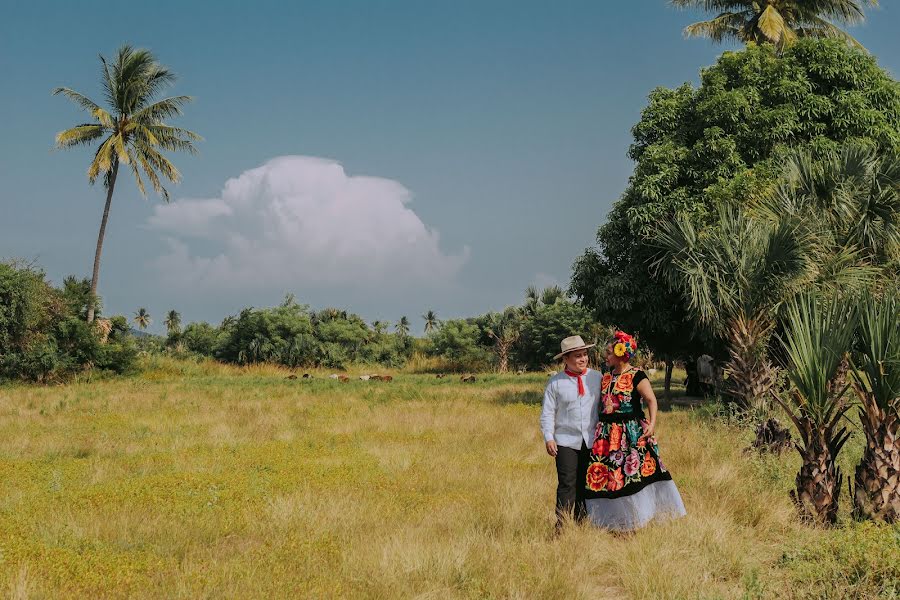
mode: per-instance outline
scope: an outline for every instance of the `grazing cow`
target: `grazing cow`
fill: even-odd
[[[348,383],[350,378],[346,375],[339,375],[338,380],[343,383]]]
[[[309,373],[305,373],[302,377],[304,379],[311,379],[312,377]]]
[[[339,375],[336,374],[332,374],[328,376],[330,377],[328,378],[336,380],[339,379]]]
[[[292,374],[288,376],[287,375],[286,379],[291,380],[295,380],[297,379],[297,375],[296,374]]]
[[[446,376],[442,373],[436,375],[436,378],[441,379],[439,378],[443,378]]]
[[[382,381],[387,382],[391,382],[393,379],[394,378],[390,375],[386,375],[382,377]]]
[[[461,381],[464,382],[472,383],[476,382],[476,377],[473,375],[465,375],[461,377]]]
[[[719,369],[715,363],[714,357],[705,354],[698,357],[696,362],[698,378],[701,390],[704,395],[712,394],[715,390],[718,384],[718,373]]]

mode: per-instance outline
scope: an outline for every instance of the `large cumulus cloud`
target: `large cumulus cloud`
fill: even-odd
[[[409,207],[411,193],[398,182],[383,178],[349,175],[338,162],[307,156],[282,156],[227,181],[219,198],[182,200],[157,206],[147,225],[165,235],[169,250],[153,262],[165,283],[219,290],[247,288],[276,289],[347,287],[363,289],[439,287],[452,282],[469,255],[467,247],[455,254],[442,251],[438,233],[425,225]]]

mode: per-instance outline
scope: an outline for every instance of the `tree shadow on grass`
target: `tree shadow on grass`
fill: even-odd
[[[543,397],[543,392],[535,390],[501,390],[491,397],[492,401],[498,404],[504,405],[511,404],[515,404],[538,405],[542,403]]]

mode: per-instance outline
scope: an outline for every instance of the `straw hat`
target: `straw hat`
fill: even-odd
[[[565,338],[561,343],[561,352],[553,357],[555,361],[566,354],[578,350],[590,348],[596,346],[596,344],[585,344],[581,336],[576,335]]]

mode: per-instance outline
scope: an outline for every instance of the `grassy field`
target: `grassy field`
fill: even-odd
[[[321,372],[311,381],[285,379],[287,371],[269,367],[242,369],[157,359],[138,377],[49,387],[0,386],[0,594],[14,598],[109,597],[166,598],[278,598],[301,597],[424,598],[897,598],[900,593],[900,529],[850,523],[845,502],[842,527],[833,530],[813,529],[796,522],[787,494],[798,462],[795,452],[778,459],[743,454],[749,436],[695,411],[679,409],[660,416],[660,449],[683,495],[689,516],[621,538],[584,526],[570,526],[560,538],[551,538],[555,476],[552,461],[544,452],[537,424],[544,375],[481,376],[476,384],[396,372],[393,383],[331,381]],[[846,474],[862,449],[853,439],[844,458]]]

